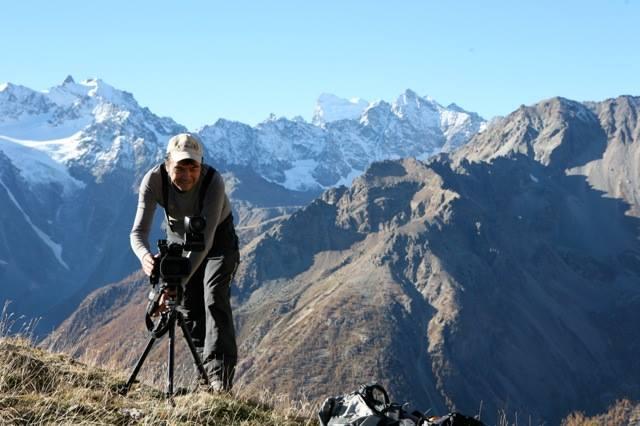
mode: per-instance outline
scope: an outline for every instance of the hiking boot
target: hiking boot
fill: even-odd
[[[229,390],[225,388],[222,381],[216,378],[214,379],[209,379],[209,392],[214,393],[227,393],[230,391]]]
[[[231,389],[225,389],[223,383],[218,379],[210,379],[208,384],[202,379],[198,379],[195,390],[199,392],[205,392],[213,394],[220,394],[231,393]]]

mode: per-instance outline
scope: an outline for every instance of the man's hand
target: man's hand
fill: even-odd
[[[173,299],[177,296],[177,292],[175,288],[167,288],[162,291],[158,304],[158,307],[151,316],[155,317],[169,311],[170,307],[168,301]]]
[[[147,276],[151,276],[152,273],[154,268],[155,262],[157,258],[157,255],[155,256],[150,253],[148,253],[143,256],[142,262],[142,266],[143,270]]]

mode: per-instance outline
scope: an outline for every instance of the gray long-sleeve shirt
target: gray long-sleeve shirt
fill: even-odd
[[[147,253],[151,254],[150,247],[148,240],[156,207],[163,204],[162,183],[160,164],[148,171],[143,178],[140,185],[137,210],[130,236],[130,241],[132,249],[141,262],[143,258]],[[191,275],[182,281],[183,287],[199,266],[213,245],[214,236],[217,227],[231,212],[230,203],[226,194],[223,179],[219,173],[215,172],[204,198],[202,213],[207,223],[204,234],[205,238],[205,250],[201,252],[188,252],[184,255],[192,262]],[[185,216],[191,216],[201,214],[198,210],[200,188],[209,167],[203,164],[199,180],[192,189],[186,192],[180,192],[169,180],[168,206],[164,206],[169,220],[172,226],[167,226],[167,241],[180,243],[184,242],[184,230],[183,221]]]

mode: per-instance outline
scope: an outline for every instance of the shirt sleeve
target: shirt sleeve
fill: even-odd
[[[207,254],[213,246],[217,226],[220,222],[225,200],[225,190],[224,181],[220,173],[215,172],[206,194],[203,207],[202,214],[206,220],[206,227],[204,232],[205,240],[205,250],[196,252],[194,251],[188,253],[186,257],[191,261],[191,272],[189,276],[182,280],[183,288],[204,260]]]
[[[157,200],[152,187],[152,175],[153,169],[144,176],[141,182],[138,197],[138,202],[137,209],[133,225],[130,234],[130,244],[135,254],[141,262],[143,258],[147,253],[151,254],[149,243],[149,237],[157,204]]]

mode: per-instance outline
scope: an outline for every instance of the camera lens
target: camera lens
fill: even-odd
[[[203,217],[199,216],[195,216],[191,217],[187,216],[184,220],[185,222],[185,231],[193,233],[202,233],[206,226],[206,221]]]

